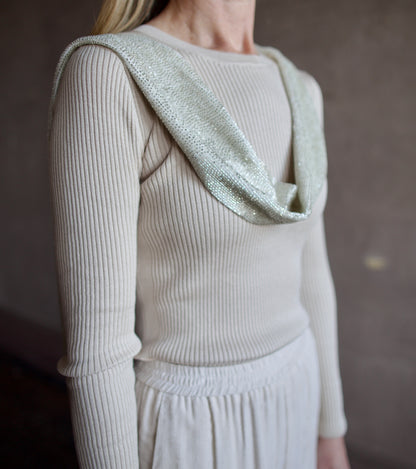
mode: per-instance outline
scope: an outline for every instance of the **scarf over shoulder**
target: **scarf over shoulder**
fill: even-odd
[[[107,47],[116,52],[123,61],[148,102],[181,148],[207,190],[219,201],[248,222],[256,224],[281,224],[305,220],[311,213],[313,204],[319,194],[327,175],[327,156],[325,138],[312,99],[301,78],[300,71],[284,54],[274,47],[256,46],[260,53],[266,55],[277,63],[286,91],[292,115],[292,150],[295,183],[274,182],[266,165],[256,154],[252,146],[225,108],[194,69],[179,52],[157,40],[136,31],[85,36],[76,39],[67,46],[61,55],[54,76],[48,119],[48,139],[50,134],[54,100],[65,65],[73,51],[84,44],[95,44]]]

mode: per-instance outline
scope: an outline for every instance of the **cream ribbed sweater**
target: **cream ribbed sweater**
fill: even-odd
[[[50,142],[50,171],[55,227],[56,253],[61,312],[66,342],[65,355],[59,360],[58,371],[67,377],[76,447],[81,468],[138,468],[134,357],[144,360],[158,359],[181,364],[210,366],[230,364],[257,358],[281,348],[296,337],[310,324],[317,340],[321,374],[322,405],[319,432],[321,436],[342,436],[347,430],[338,360],[336,295],[327,254],[323,214],[327,198],[327,180],[308,220],[289,224],[257,225],[247,222],[216,200],[199,180],[187,158],[163,126],[116,53],[100,45],[83,45],[72,54],[64,71],[55,102]],[[290,161],[292,136],[290,109],[277,65],[270,58],[207,49],[184,42],[147,24],[136,29],[176,48],[192,64],[232,116],[276,179],[293,183]],[[323,126],[323,106],[321,89],[315,79],[306,71],[302,72]]]

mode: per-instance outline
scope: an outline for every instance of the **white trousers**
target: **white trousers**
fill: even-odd
[[[317,448],[320,395],[319,366],[315,339],[311,330],[307,328],[301,335],[284,347],[264,357],[234,365],[208,367],[179,365],[160,361],[135,361],[138,413],[139,451],[140,469],[317,469]]]

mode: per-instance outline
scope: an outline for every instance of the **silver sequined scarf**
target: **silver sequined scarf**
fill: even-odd
[[[162,42],[136,31],[78,37],[70,43],[63,51],[56,67],[49,110],[47,138],[49,139],[52,119],[53,103],[65,65],[74,49],[86,44],[94,44],[108,47],[117,53],[123,61],[145,97],[191,163],[196,173],[208,191],[219,201],[247,221],[256,224],[274,224],[289,223],[304,220],[311,214],[312,207],[324,183],[327,173],[327,157],[325,139],[312,99],[295,65],[274,47],[257,46],[259,52],[275,60],[279,68],[288,98],[292,116],[292,144],[295,184],[279,181],[275,182],[264,162],[259,159],[250,143],[222,104],[191,65],[179,52]]]

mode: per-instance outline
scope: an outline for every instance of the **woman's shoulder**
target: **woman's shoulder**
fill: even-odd
[[[311,94],[316,96],[317,97],[321,98],[322,96],[322,92],[321,87],[314,75],[313,75],[309,72],[303,69],[298,68],[298,71],[305,85],[308,89]]]
[[[112,112],[109,116],[113,115],[115,106],[125,112],[133,106],[143,128],[149,127],[154,118],[153,114],[141,91],[135,82],[121,56],[113,49],[98,39],[98,43],[94,43],[94,36],[81,36],[70,43],[63,49],[56,66],[52,89],[49,112],[49,122],[48,129],[50,129],[56,99],[61,95],[88,102],[90,107],[100,107],[106,103],[111,103]]]
[[[98,96],[97,93],[107,90],[111,87],[113,82],[119,82],[125,72],[124,66],[121,60],[114,51],[100,44],[86,43],[78,42],[85,37],[81,37],[73,41],[66,46],[60,54],[55,70],[53,81],[51,100],[51,106],[53,106],[56,98],[63,89],[84,97]]]
[[[125,66],[122,60],[114,50],[101,44],[88,43],[84,43],[70,48],[71,44],[67,46],[61,55],[60,62],[65,55],[65,62],[62,64],[65,68],[65,74],[72,74],[82,79],[86,72],[95,72],[98,77],[116,78],[116,72],[121,73],[125,71]]]
[[[321,87],[315,76],[308,71],[298,67],[296,63],[289,57],[279,49],[274,46],[265,46],[257,44],[256,43],[256,47],[263,53],[267,56],[271,53],[273,55],[277,55],[284,59],[284,63],[290,63],[292,68],[293,66],[296,71],[300,77],[302,82],[306,88],[313,101],[315,107],[319,116],[322,127],[323,125],[323,95]]]
[[[297,69],[301,78],[313,101],[314,105],[319,117],[322,128],[323,127],[324,109],[323,95],[321,87],[316,78],[309,72],[303,69]]]

